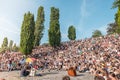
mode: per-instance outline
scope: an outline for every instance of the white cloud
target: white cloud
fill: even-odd
[[[83,0],[81,6],[80,10],[81,8],[81,15],[82,17],[86,17],[88,14],[87,9],[87,5],[86,0]]]
[[[87,5],[87,0],[82,0],[82,2],[80,6],[80,21],[79,21],[77,29],[79,32],[83,31],[84,27],[83,27],[85,22],[85,18],[88,17],[89,13],[87,10],[87,7],[88,3]]]

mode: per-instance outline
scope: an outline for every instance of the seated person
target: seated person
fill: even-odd
[[[110,72],[109,76],[111,80],[119,80],[116,75],[112,72]]]
[[[98,69],[95,73],[95,75],[94,80],[105,80],[103,76],[102,77],[102,72],[99,70]]]
[[[27,67],[29,66],[24,66],[23,70],[22,68],[20,74],[21,77],[25,77],[29,75],[30,73],[30,68]]]
[[[106,80],[102,77],[100,76],[96,76],[95,75],[94,80]]]

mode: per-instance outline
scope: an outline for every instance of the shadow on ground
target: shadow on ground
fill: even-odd
[[[49,75],[58,74],[58,72],[53,72],[49,73],[41,73],[42,76]]]
[[[82,76],[86,76],[83,74],[79,74],[75,77]]]

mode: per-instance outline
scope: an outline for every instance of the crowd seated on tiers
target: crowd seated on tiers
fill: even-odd
[[[26,63],[25,61],[26,57],[24,57],[21,53],[17,52],[8,52],[1,54],[0,55],[0,71],[5,71],[20,70],[27,65],[28,65],[31,67],[36,69],[37,70],[43,70],[48,69],[49,71],[52,70],[59,70],[57,71],[65,70],[65,71],[70,69],[72,67],[77,71],[81,73],[89,72],[91,74],[95,76],[94,80],[99,80],[99,78],[101,78],[100,80],[120,80],[120,35],[119,35],[113,34],[115,35],[108,35],[100,37],[94,38],[89,38],[81,40],[64,42],[61,43],[61,46],[54,48],[46,44],[46,45],[39,46],[34,49],[33,48],[32,54],[27,57],[32,57],[36,59],[33,63]]]

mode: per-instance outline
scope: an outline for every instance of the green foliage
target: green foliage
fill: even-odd
[[[116,14],[115,15],[115,23],[117,24],[116,33],[120,34],[120,0],[115,0],[113,3],[112,9],[113,8],[118,8],[118,10]]]
[[[44,23],[45,19],[44,21],[44,9],[41,5],[38,10],[37,17],[37,19],[35,23],[35,30],[34,35],[35,37],[34,42],[34,46],[39,46],[41,38],[43,37]]]
[[[115,22],[117,25],[118,16],[118,12],[117,14],[116,12],[115,16],[114,20],[115,18]]]
[[[35,29],[34,25],[35,25],[34,19],[34,15],[29,12],[27,13],[25,13],[24,18],[21,29],[20,42],[20,50],[23,54],[27,55],[31,53],[32,51],[34,40],[34,27]]]
[[[71,40],[75,40],[76,38],[76,30],[74,26],[70,26],[68,30],[68,38]]]
[[[2,52],[5,52],[8,48],[8,39],[9,38],[5,37],[2,44],[2,50],[1,48]]]
[[[112,8],[115,8],[120,7],[120,0],[114,0]]]
[[[6,36],[3,41],[2,47],[8,47],[8,38]]]
[[[100,30],[96,30],[92,33],[92,37],[98,37],[102,36],[102,34]]]
[[[120,31],[120,7],[119,7],[117,12],[115,16],[115,21],[118,26],[117,28],[117,32],[119,35]]]
[[[60,25],[59,22],[59,9],[52,7],[51,9],[50,22],[50,26],[48,31],[49,43],[52,47],[55,47],[60,45],[61,39]]]
[[[15,52],[19,51],[19,47],[15,46],[17,45],[15,43],[12,49],[13,52]]]
[[[0,53],[4,53],[6,51],[2,48],[0,48]]]
[[[108,36],[110,34],[118,33],[117,32],[118,25],[115,23],[110,23],[109,25],[108,23],[107,32]]]
[[[9,51],[12,51],[13,43],[12,39],[11,41],[10,39],[9,47]]]

